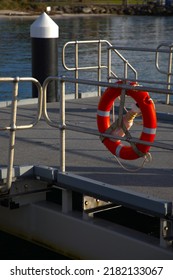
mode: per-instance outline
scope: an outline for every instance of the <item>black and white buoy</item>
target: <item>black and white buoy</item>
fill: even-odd
[[[42,84],[45,79],[49,76],[58,76],[58,45],[57,40],[59,36],[59,28],[57,24],[44,12],[30,27],[30,35],[32,39],[32,76],[38,80]],[[52,102],[57,101],[57,82],[53,81],[49,84],[47,91],[47,102]],[[32,93],[32,97],[38,97],[37,87],[33,85]]]

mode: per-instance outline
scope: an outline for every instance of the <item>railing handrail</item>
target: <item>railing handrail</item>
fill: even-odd
[[[135,51],[141,51],[146,52],[155,53],[155,66],[158,71],[159,72],[167,76],[167,81],[165,84],[168,90],[169,88],[170,90],[171,82],[171,77],[173,76],[172,69],[173,50],[173,44],[172,42],[170,43],[161,43],[156,49],[154,48],[128,47],[115,46],[109,47],[114,49],[114,48],[118,50]],[[159,65],[159,54],[161,53],[165,53],[169,54],[168,64],[167,67],[167,71],[162,70]],[[169,104],[170,102],[170,97],[168,93],[166,96],[166,104]]]
[[[69,77],[48,77],[43,84],[43,93],[44,97],[43,100],[43,112],[44,118],[49,125],[56,128],[60,129],[61,134],[60,141],[61,142],[60,147],[60,153],[61,157],[60,164],[60,170],[64,172],[65,170],[65,131],[66,129],[99,136],[103,136],[109,138],[113,138],[116,140],[121,140],[129,142],[138,143],[164,149],[173,150],[173,145],[166,144],[161,142],[154,141],[153,143],[143,141],[134,137],[130,138],[130,142],[128,137],[124,137],[109,135],[111,134],[101,133],[94,129],[90,129],[85,127],[81,127],[69,124],[66,124],[65,119],[65,82],[74,83],[92,85],[104,87],[120,88],[126,90],[130,89],[134,89],[134,86],[124,83],[121,84],[117,83],[103,82],[88,80],[71,78]],[[47,110],[47,90],[48,84],[53,80],[59,80],[61,83],[60,109],[60,120],[56,122],[50,119]],[[139,86],[135,86],[135,90],[141,91],[145,91],[156,92],[159,94],[168,93],[167,89],[163,90],[159,88],[155,88],[146,86],[143,87]],[[169,90],[169,94],[173,96],[173,90]]]
[[[101,69],[106,68],[108,71],[107,80],[111,82],[111,79],[128,79],[127,67],[128,67],[132,70],[135,75],[135,80],[139,79],[138,78],[138,74],[136,70],[128,61],[118,50],[135,51],[140,52],[138,51],[155,53],[155,66],[158,71],[162,74],[166,75],[167,79],[167,83],[162,83],[163,86],[163,84],[168,88],[166,89],[170,89],[171,83],[171,77],[173,76],[172,69],[172,63],[173,55],[172,57],[173,49],[173,43],[163,43],[159,45],[156,49],[154,48],[129,47],[125,47],[113,45],[108,41],[106,40],[90,40],[86,41],[72,41],[68,42],[64,45],[63,52],[63,58],[62,60],[64,68],[68,71],[75,71],[76,74],[75,77],[76,78],[80,77],[78,71],[86,70],[99,69],[97,70],[101,71]],[[108,57],[107,64],[108,65],[100,65],[100,64],[96,66],[78,67],[78,62],[79,58],[78,47],[76,47],[80,44],[90,44],[92,43],[103,44],[103,43],[107,44]],[[124,75],[122,78],[112,71],[112,67],[111,66],[112,60],[110,51],[112,51],[121,59],[124,64]],[[65,52],[68,45],[76,45],[75,60],[77,62],[75,67],[69,67],[66,65],[65,56]],[[159,63],[159,53],[168,53],[169,55],[167,71],[164,71],[160,68]],[[166,96],[166,104],[170,104],[170,99],[169,92]],[[78,98],[78,85],[76,88],[76,98]],[[147,84],[147,82],[151,83],[151,81],[145,81]],[[98,95],[100,95],[100,87],[99,90]],[[102,75],[98,74],[99,78]]]
[[[127,83],[128,77],[126,76],[121,78],[123,82],[122,84],[116,83],[112,83],[109,78],[107,82],[99,80],[97,81],[83,79],[79,79],[77,74],[75,78],[58,76],[46,78],[41,87],[40,83],[36,79],[28,77],[18,77],[14,78],[8,77],[0,78],[0,82],[9,82],[14,84],[11,107],[11,118],[9,126],[0,127],[0,130],[6,130],[10,132],[9,149],[8,161],[7,176],[7,184],[8,190],[11,186],[12,180],[12,170],[13,166],[14,158],[15,136],[16,130],[23,129],[27,129],[31,128],[37,124],[43,114],[44,118],[49,125],[60,129],[61,133],[61,171],[65,170],[65,163],[64,159],[65,149],[64,138],[65,128],[72,130],[78,130],[85,133],[96,135],[103,135],[95,130],[73,126],[65,123],[65,83],[72,83],[76,85],[80,84],[91,85],[95,86],[99,88],[104,87],[120,88],[126,90],[130,89],[134,89],[134,87]],[[17,125],[16,121],[17,117],[18,95],[18,86],[20,82],[31,82],[35,84],[38,90],[38,95],[37,114],[30,124],[21,125]],[[57,80],[61,83],[60,108],[60,121],[58,122],[53,121],[49,116],[47,110],[47,87],[50,81]],[[173,95],[173,91],[170,87],[172,85],[170,80],[165,83],[169,86],[165,90],[158,87],[144,86],[136,85],[134,90],[142,91],[146,91],[160,94]],[[153,142],[155,143],[150,143],[150,146],[159,147],[165,149],[173,150],[173,146],[164,143],[158,142],[160,143]],[[99,45],[99,53],[101,50],[101,45],[103,42],[109,45],[108,49],[114,49],[112,45],[108,41],[104,40],[96,40],[93,42],[98,43]],[[108,134],[104,134],[104,136],[126,141],[130,141],[125,137],[116,137]],[[140,143],[141,140],[134,138],[129,139],[131,142]],[[79,42],[83,43],[87,42],[92,42],[94,41],[73,41],[77,46]],[[102,68],[101,61],[98,57],[99,65],[100,65],[99,70]],[[169,49],[172,53],[173,49],[172,44]],[[126,66],[131,64],[128,64],[127,60],[124,60]],[[147,145],[148,143],[144,141],[142,143]],[[159,47],[158,52],[162,51]],[[133,80],[139,82],[139,80],[135,79]],[[108,69],[110,74],[111,69]]]
[[[110,42],[106,40],[87,40],[81,41],[75,40],[77,41],[70,41],[65,44],[63,48],[62,57],[62,63],[64,68],[68,71],[75,71],[75,78],[79,78],[79,71],[82,70],[90,70],[97,69],[98,71],[98,81],[102,80],[101,79],[101,70],[106,68],[108,72],[107,76],[107,80],[110,81],[112,77],[113,78],[119,79],[119,77],[112,71],[111,62],[111,55],[110,51],[113,50],[114,53],[121,59],[124,64],[124,77],[127,78],[128,74],[127,75],[128,67],[134,73],[136,80],[137,78],[137,72],[133,66],[122,56],[120,52],[113,48]],[[85,66],[79,67],[78,63],[79,61],[79,45],[82,44],[98,44],[98,64],[94,66]],[[66,48],[70,45],[74,45],[75,47],[75,59],[74,64],[75,62],[75,67],[68,67],[66,63]],[[102,48],[102,44],[106,44],[108,54],[107,65],[102,65],[101,56]],[[76,84],[75,95],[76,98],[78,98],[78,84]],[[98,96],[100,96],[101,91],[99,86],[98,89]]]
[[[0,82],[10,82],[14,83],[12,98],[11,109],[11,115],[10,122],[9,126],[1,127],[0,126],[0,130],[6,130],[10,132],[9,143],[8,158],[7,171],[7,175],[6,186],[8,190],[11,188],[12,181],[12,177],[14,160],[15,140],[16,135],[16,131],[20,129],[27,129],[31,128],[37,124],[41,117],[42,113],[42,98],[43,100],[42,93],[42,88],[40,84],[37,80],[33,78],[23,77],[22,78],[18,77],[12,78],[8,77],[2,78],[4,77],[0,78]],[[17,116],[17,111],[18,99],[17,101],[18,95],[18,88],[19,82],[29,82],[29,81],[33,83],[37,86],[38,94],[38,103],[37,114],[32,123],[25,125],[18,125],[16,124]]]
[[[78,79],[67,77],[63,77],[53,76],[45,79],[42,87],[36,79],[32,78],[0,78],[0,82],[14,82],[14,87],[13,98],[11,108],[11,122],[9,126],[1,128],[1,130],[7,130],[10,132],[9,149],[8,161],[7,172],[7,188],[10,189],[12,182],[12,174],[14,158],[15,136],[16,130],[21,129],[27,129],[31,128],[37,124],[41,117],[43,112],[44,120],[51,126],[60,129],[61,135],[61,143],[60,147],[61,161],[60,167],[61,171],[65,171],[65,147],[64,138],[65,128],[69,130],[78,131],[89,134],[114,138],[120,140],[129,141],[129,139],[125,137],[113,136],[105,133],[101,134],[96,130],[88,128],[71,125],[70,124],[66,125],[65,120],[65,83],[73,83],[84,84],[103,87],[121,88],[126,90],[130,89],[134,89],[132,85],[125,83],[128,81],[124,79],[124,83],[120,84],[108,82],[88,80],[84,79]],[[38,89],[39,95],[38,101],[37,116],[31,124],[27,125],[17,126],[16,123],[17,109],[18,83],[23,81],[30,81],[36,84]],[[48,84],[53,80],[59,80],[61,84],[60,109],[60,121],[52,121],[48,114],[47,109],[47,90]],[[135,86],[135,91],[136,90],[141,91],[157,92],[159,94],[168,94],[173,95],[173,90],[169,89],[161,89],[157,87],[142,86]],[[163,149],[173,150],[173,146],[171,145],[159,142],[148,143],[132,137],[130,140],[131,142],[140,143]]]
[[[14,83],[14,86],[17,82],[17,84],[20,82],[31,82],[35,84],[38,90],[38,108],[37,113],[35,117],[34,119],[33,117],[33,122],[29,123],[31,124],[21,125],[15,125],[15,129],[15,130],[22,129],[27,129],[31,128],[36,125],[41,117],[42,111],[42,88],[40,83],[35,78],[29,77],[13,77],[15,78],[9,77],[0,77],[0,83],[3,82],[7,82]],[[18,95],[18,89],[15,95],[16,96],[16,100],[14,100],[14,93],[12,97],[11,107],[13,107],[14,102],[16,102],[18,103],[17,97]],[[0,131],[3,130],[10,130],[14,129],[14,126],[12,129],[12,126],[10,125],[8,126],[0,127]]]

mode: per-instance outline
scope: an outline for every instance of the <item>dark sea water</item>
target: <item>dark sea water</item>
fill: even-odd
[[[71,75],[71,73],[65,71],[62,66],[62,47],[66,42],[74,40],[94,40],[96,39],[107,40],[112,44],[118,46],[131,46],[151,48],[155,48],[163,42],[172,43],[171,40],[173,32],[173,17],[155,16],[113,16],[100,16],[67,16],[54,19],[60,30],[60,35],[58,41],[58,69],[59,75]],[[31,49],[30,26],[36,19],[24,18],[17,18],[9,17],[0,19],[0,77],[28,77],[32,76],[31,63]],[[147,58],[142,52],[129,52],[125,51],[121,54],[139,71],[139,78],[148,78],[154,80],[161,80],[166,81],[166,76],[159,74],[155,68],[155,58],[154,54],[147,54]],[[82,60],[82,65],[93,61],[97,59],[96,51],[91,46],[91,49],[83,49]],[[11,85],[2,83],[0,85],[0,100],[10,99]],[[20,90],[20,98],[28,98],[32,97],[32,92],[30,84],[25,83]],[[74,49],[68,48],[67,55],[67,65],[74,61]],[[120,63],[117,59],[113,57],[113,66],[115,66],[117,74],[121,76]],[[167,70],[167,65],[165,65],[165,56],[161,62],[162,70]],[[88,78],[93,78],[91,72],[83,75]],[[106,75],[101,79],[106,80]],[[103,63],[106,58],[102,58]]]

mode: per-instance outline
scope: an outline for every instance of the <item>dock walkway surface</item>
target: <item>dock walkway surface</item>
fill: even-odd
[[[66,171],[70,172],[106,183],[121,187],[123,189],[131,190],[152,197],[160,198],[164,200],[173,201],[173,150],[161,149],[162,148],[151,147],[150,151],[152,156],[152,161],[146,163],[143,168],[136,170],[142,165],[143,157],[137,160],[127,161],[121,160],[121,162],[126,169],[120,166],[116,159],[106,148],[101,142],[98,136],[74,131],[66,129]],[[30,129],[20,130],[16,131],[16,135],[15,156],[14,165],[38,165],[49,166],[59,168],[60,164],[60,154],[59,150],[60,144],[60,131],[56,128],[49,126],[42,117],[36,126]],[[87,128],[97,129],[96,116],[99,97],[90,97],[86,98],[76,99],[66,101],[66,126],[75,125]],[[173,145],[173,105],[166,105],[157,101],[156,108],[158,119],[158,125],[156,137],[156,141],[168,144]],[[17,117],[17,125],[31,123],[36,114],[37,104],[31,104],[18,106]],[[1,150],[0,165],[1,168],[7,166],[9,135],[9,131],[0,130],[0,152]],[[2,127],[10,124],[10,106],[0,107],[0,126]],[[60,102],[48,103],[48,114],[51,120],[59,121],[59,110]],[[139,133],[142,129],[142,120],[135,120],[134,129],[134,133]]]

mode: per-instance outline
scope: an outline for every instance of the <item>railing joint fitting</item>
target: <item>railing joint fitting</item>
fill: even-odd
[[[18,76],[14,78],[14,82],[19,82],[20,81],[20,77]]]
[[[66,129],[66,125],[59,125],[59,128],[61,131]]]
[[[12,132],[17,130],[17,127],[14,123],[12,126],[11,124],[10,131]]]

